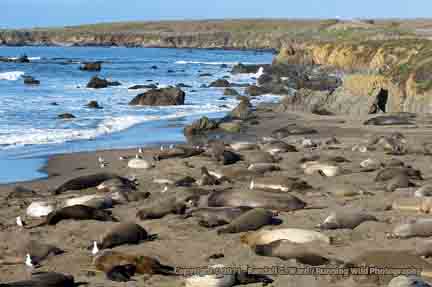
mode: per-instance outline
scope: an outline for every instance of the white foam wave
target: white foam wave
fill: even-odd
[[[27,57],[30,61],[41,60],[41,57]],[[17,60],[20,58],[18,57],[10,57],[7,59],[12,60]]]
[[[28,145],[53,144],[57,144],[75,140],[87,140],[94,139],[98,137],[122,131],[141,123],[152,121],[165,120],[188,116],[193,116],[211,113],[228,111],[231,107],[223,108],[216,106],[209,105],[204,107],[193,107],[192,111],[190,110],[191,106],[185,106],[168,115],[163,116],[157,115],[135,116],[133,115],[108,118],[104,120],[94,129],[37,129],[33,129],[22,131],[14,131],[11,135],[10,133],[0,135],[0,144],[3,149],[8,149]]]
[[[26,73],[22,72],[23,71],[11,71],[13,72],[8,72],[0,73],[0,80],[16,81],[17,80]]]

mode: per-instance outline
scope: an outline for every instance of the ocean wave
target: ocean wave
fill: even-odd
[[[210,65],[226,65],[233,66],[237,64],[239,64],[239,62],[212,62],[194,61],[186,61],[182,60],[180,61],[176,61],[175,64],[179,64],[183,65],[188,64],[193,64]]]
[[[79,129],[32,129],[11,133],[0,134],[0,149],[9,149],[29,145],[58,144],[71,141],[82,140],[90,140],[102,136],[126,130],[134,126],[145,122],[166,120],[190,116],[194,116],[216,112],[225,112],[231,108],[223,108],[216,106],[208,105],[204,107],[200,106],[195,107],[185,106],[168,115],[154,115],[136,116],[132,115],[108,118],[101,121],[96,128]]]
[[[17,80],[22,76],[26,73],[25,72],[19,71],[10,71],[12,72],[8,72],[0,73],[0,80],[16,81]]]
[[[30,61],[41,60],[41,57],[27,57]],[[7,59],[12,60],[17,60],[20,58],[18,57],[10,57]]]

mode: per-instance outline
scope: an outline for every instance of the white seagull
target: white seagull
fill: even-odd
[[[98,158],[98,162],[101,164],[105,163],[105,161],[103,157],[99,156]]]
[[[165,186],[163,190],[160,192],[164,193],[168,191],[168,186]]]
[[[32,262],[32,260],[30,254],[27,254],[26,256],[25,265],[30,268],[34,268],[34,266]]]
[[[139,148],[138,151],[138,153],[143,153],[143,149],[141,148]]]
[[[96,255],[99,251],[99,247],[98,249],[97,243],[98,242],[94,241],[92,252],[93,255]]]
[[[164,150],[164,146],[162,145],[161,145],[160,150],[163,151]]]
[[[18,226],[23,227],[24,227],[24,224],[21,218],[21,216],[17,216],[19,217],[16,217],[16,222]]]

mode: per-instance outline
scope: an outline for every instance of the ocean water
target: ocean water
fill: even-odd
[[[239,102],[234,98],[223,99],[223,88],[201,88],[214,80],[227,76],[230,82],[241,83],[255,83],[255,74],[231,75],[230,70],[237,62],[261,64],[272,62],[273,54],[265,52],[187,49],[56,47],[0,47],[0,56],[14,58],[26,54],[32,63],[0,63],[0,170],[0,183],[30,180],[46,176],[39,171],[50,154],[143,146],[161,142],[181,142],[185,140],[182,132],[183,126],[201,116],[221,117]],[[128,102],[136,95],[147,90],[127,90],[131,85],[156,83],[161,87],[183,83],[192,87],[183,89],[186,93],[186,104],[182,106],[156,107],[129,107]],[[86,88],[86,84],[92,76],[96,74],[122,83],[121,86],[95,90]],[[88,72],[79,70],[80,63],[86,61],[104,61],[101,72]],[[41,81],[41,85],[31,86],[23,84],[23,76],[32,76]],[[104,109],[91,109],[84,107],[90,100],[96,100]],[[62,113],[71,113],[77,117],[72,120],[61,120],[56,117]],[[278,97],[266,94],[255,101],[276,101]],[[211,77],[199,77],[204,73],[211,73]]]

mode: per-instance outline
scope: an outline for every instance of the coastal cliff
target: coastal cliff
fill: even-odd
[[[285,64],[322,65],[336,68],[344,73],[342,85],[334,91],[329,91],[325,96],[321,93],[305,93],[309,97],[317,97],[322,99],[317,101],[328,110],[339,113],[362,114],[375,113],[379,101],[381,106],[378,110],[384,112],[406,112],[427,113],[432,112],[432,74],[428,71],[432,70],[432,44],[429,40],[412,39],[408,40],[369,41],[356,43],[338,42],[305,43],[296,47],[290,46],[283,47],[274,60],[274,65]]]

